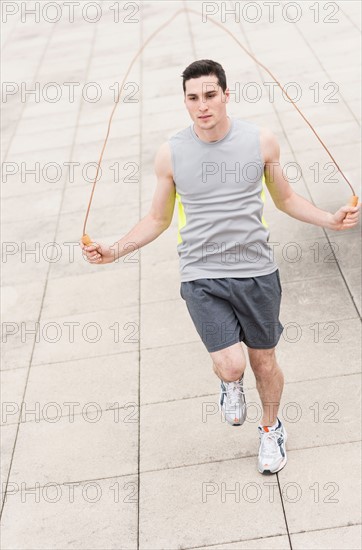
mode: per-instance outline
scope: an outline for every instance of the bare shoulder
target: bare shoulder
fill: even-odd
[[[162,176],[172,176],[173,172],[172,168],[171,149],[168,141],[164,141],[160,146],[155,156],[154,167],[156,174]]]
[[[277,137],[273,131],[268,127],[260,127],[260,143],[261,151],[264,162],[268,162],[279,159],[280,150],[279,145]]]

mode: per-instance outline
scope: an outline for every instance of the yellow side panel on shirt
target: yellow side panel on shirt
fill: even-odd
[[[260,196],[260,197],[264,204],[265,202],[265,197],[266,199],[265,190],[265,175],[263,172],[262,185],[262,190]],[[262,216],[262,222],[265,227],[268,228],[268,225],[263,215]]]
[[[186,217],[183,204],[182,203],[180,195],[176,192],[176,198],[178,201],[178,244],[182,243],[182,238],[180,232],[182,228],[186,225]]]

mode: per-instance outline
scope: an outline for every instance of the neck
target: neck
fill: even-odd
[[[206,142],[211,143],[217,141],[221,139],[226,135],[229,130],[231,125],[231,121],[230,117],[226,116],[225,118],[212,128],[204,130],[200,128],[196,128],[194,123],[194,130],[198,138]]]

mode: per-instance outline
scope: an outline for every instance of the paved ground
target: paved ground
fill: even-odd
[[[130,258],[107,266],[92,266],[83,260],[78,244],[91,187],[85,170],[98,159],[114,97],[115,83],[121,80],[134,53],[153,30],[183,5],[214,13],[215,20],[223,22],[226,8],[240,9],[240,22],[230,15],[226,26],[265,63],[292,92],[301,94],[298,105],[310,119],[360,193],[360,2],[333,3],[276,3],[274,22],[269,16],[270,3],[244,5],[225,2],[187,2],[99,3],[79,2],[74,7],[74,23],[69,23],[69,6],[39,3],[39,18],[23,11],[35,3],[7,2],[3,14],[3,80],[6,84],[3,107],[3,317],[2,540],[4,549],[285,549],[360,549],[359,467],[360,463],[360,278],[359,229],[339,234],[296,221],[276,210],[269,195],[265,208],[283,284],[282,321],[285,327],[277,353],[286,381],[281,414],[289,434],[289,464],[278,476],[264,479],[256,470],[260,405],[250,367],[246,375],[248,421],[238,430],[224,424],[217,409],[218,382],[179,293],[177,243],[177,211],[169,231]],[[304,121],[277,89],[272,103],[262,82],[272,82],[221,29],[195,15],[181,15],[151,42],[127,79],[131,103],[120,103],[105,154],[102,177],[97,186],[87,228],[93,239],[111,242],[123,236],[148,210],[155,185],[152,160],[161,141],[190,123],[182,102],[180,72],[194,59],[207,57],[222,62],[235,94],[228,113],[271,127],[281,140],[283,163],[299,163],[304,175],[293,182],[294,189],[320,207],[334,212],[351,195],[345,182],[326,164],[330,160]]]

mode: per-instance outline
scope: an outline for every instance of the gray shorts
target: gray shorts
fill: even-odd
[[[185,302],[195,327],[208,351],[211,352],[219,350],[241,341],[251,348],[262,349],[269,349],[275,347],[284,328],[279,319],[279,315],[282,290],[278,268],[274,273],[261,276],[245,278],[204,278],[185,282],[181,282],[180,293]]]

